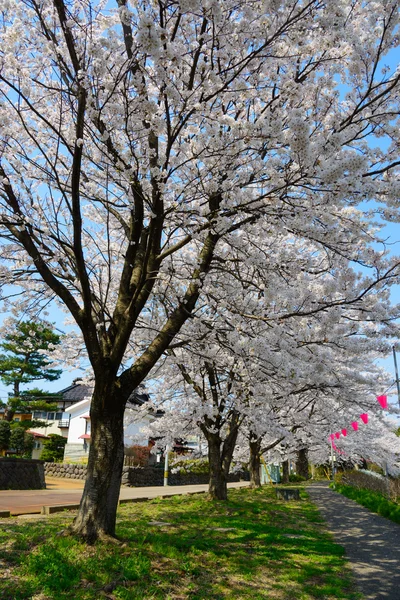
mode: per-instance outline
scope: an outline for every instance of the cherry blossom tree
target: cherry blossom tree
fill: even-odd
[[[197,307],[201,291],[216,284],[210,276],[215,265],[224,268],[224,256],[231,243],[268,233],[269,246],[258,262],[279,261],[282,277],[318,277],[319,264],[331,273],[331,293],[304,288],[287,299],[282,312],[271,310],[271,296],[282,293],[280,287],[263,291],[270,314],[249,312],[253,319],[287,319],[294,313],[306,317],[345,304],[355,306],[398,273],[398,264],[370,246],[377,238],[363,204],[373,200],[383,219],[398,219],[398,96],[400,73],[384,67],[384,56],[397,45],[398,3],[385,0],[364,3],[278,0],[247,1],[218,0],[128,2],[117,0],[115,8],[107,0],[3,0],[0,36],[0,213],[2,248],[1,281],[23,287],[22,303],[48,303],[54,297],[70,314],[81,331],[96,382],[91,406],[92,438],[86,484],[74,531],[91,542],[101,535],[114,535],[123,456],[122,429],[125,400],[150,372]],[[371,270],[369,278],[358,277],[346,268],[351,261]],[[367,140],[372,135],[389,139],[386,154]],[[242,267],[236,263],[233,273],[240,277]]]

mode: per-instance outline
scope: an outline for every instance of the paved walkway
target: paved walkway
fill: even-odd
[[[83,489],[83,482],[65,480],[64,488],[61,480],[54,480],[46,479],[49,489],[43,490],[4,490],[0,491],[0,511],[8,510],[14,515],[33,513],[40,513],[42,506],[52,506],[74,504],[78,504],[81,498]],[[167,486],[130,488],[126,487],[121,488],[120,495],[120,499],[152,498],[163,496],[201,492],[207,491],[209,485],[189,485],[185,486]],[[250,484],[247,482],[239,482],[235,483],[229,483],[227,487],[244,487]]]
[[[353,501],[330,489],[327,483],[318,482],[310,485],[307,489],[313,502],[317,505],[336,541],[345,548],[347,557],[356,576],[356,581],[360,590],[365,596],[365,600],[400,600],[400,525],[399,525],[371,512]]]

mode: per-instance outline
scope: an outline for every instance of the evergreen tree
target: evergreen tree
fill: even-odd
[[[34,438],[31,434],[27,433],[23,427],[18,426],[11,429],[11,433],[9,443],[9,448],[15,451],[17,455],[23,455],[30,458],[34,444]]]
[[[67,442],[66,438],[60,435],[56,434],[50,434],[49,439],[44,441],[44,448],[41,454],[40,459],[48,462],[62,462],[64,455],[64,449]]]
[[[9,448],[9,444],[11,432],[10,423],[6,421],[0,421],[0,450],[5,450]]]
[[[11,422],[16,411],[22,408],[31,406],[32,401],[42,400],[49,395],[40,390],[21,392],[21,385],[28,384],[34,381],[42,379],[49,381],[57,380],[60,376],[62,371],[50,367],[52,361],[43,352],[50,353],[60,342],[60,336],[55,333],[47,323],[40,323],[32,321],[14,321],[11,330],[5,335],[0,347],[6,352],[0,355],[0,379],[4,384],[13,386],[13,394],[8,400],[5,418]]]

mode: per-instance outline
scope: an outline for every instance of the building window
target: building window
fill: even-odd
[[[16,422],[19,422],[21,420],[19,419],[21,418],[18,417],[14,418],[15,423]]]
[[[49,420],[54,421],[55,419],[55,413],[53,412],[49,412],[47,415],[47,420]]]
[[[63,414],[62,412],[59,412],[55,414],[55,420],[62,420]]]
[[[46,412],[38,411],[34,411],[33,414],[33,418],[40,419],[46,419],[48,413]]]

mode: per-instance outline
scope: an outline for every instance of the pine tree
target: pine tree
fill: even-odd
[[[49,439],[44,442],[44,448],[39,459],[49,462],[62,462],[64,455],[64,449],[67,442],[66,438],[57,434],[49,434]]]
[[[16,411],[24,407],[29,407],[33,401],[48,395],[40,390],[35,390],[36,394],[21,391],[21,385],[28,384],[34,381],[42,379],[49,381],[57,380],[60,376],[62,371],[50,367],[52,361],[43,352],[50,354],[55,347],[60,343],[60,336],[55,333],[47,323],[40,323],[32,321],[14,321],[10,332],[5,335],[3,340],[0,344],[5,353],[0,355],[0,379],[4,384],[13,386],[13,394],[8,400],[5,417],[7,421],[12,421]]]
[[[5,450],[9,448],[10,435],[11,435],[10,423],[7,421],[0,421],[0,450]]]

